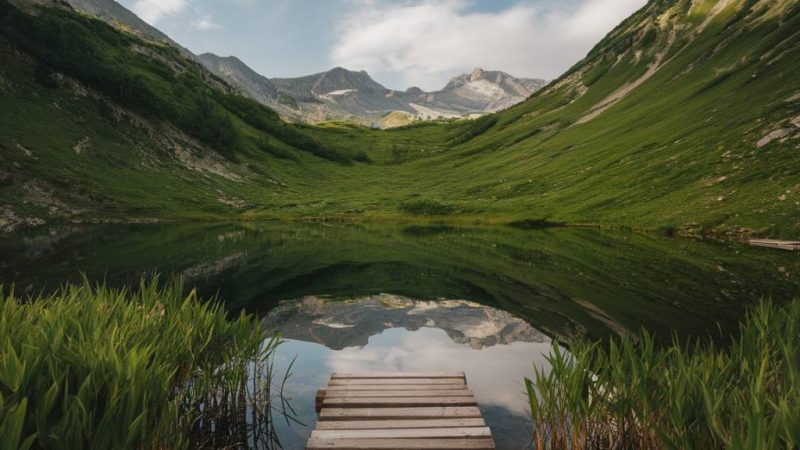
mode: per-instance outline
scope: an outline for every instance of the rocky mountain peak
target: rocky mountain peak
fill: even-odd
[[[475,68],[471,73],[469,77],[470,82],[471,81],[475,81],[480,80],[485,78],[485,71],[481,68]]]

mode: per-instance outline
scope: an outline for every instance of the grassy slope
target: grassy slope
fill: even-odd
[[[774,11],[782,11],[782,17],[756,19],[757,13],[743,12],[736,3],[715,15],[700,35],[693,34],[706,15],[687,16],[682,2],[672,6],[675,17],[656,31],[655,19],[665,7],[653,3],[626,22],[573,71],[525,103],[497,115],[497,123],[481,135],[434,158],[412,162],[399,181],[391,177],[392,201],[409,199],[418,194],[453,204],[469,212],[509,219],[534,218],[609,224],[625,224],[649,228],[674,227],[735,229],[745,227],[795,237],[800,231],[800,155],[796,138],[758,148],[755,143],[773,129],[790,127],[787,120],[800,114],[799,102],[786,100],[800,92],[800,68],[797,7],[773,6]],[[592,121],[577,123],[596,104],[623,85],[639,78],[665,47],[669,49],[658,72]],[[754,8],[767,7],[766,2],[758,2]],[[343,196],[352,186],[342,185]],[[696,6],[711,9],[710,2]],[[370,173],[374,183],[381,175]]]
[[[37,67],[4,46],[0,110],[0,156],[11,175],[0,189],[0,204],[28,216],[47,216],[49,205],[32,195],[24,180],[39,179],[62,202],[83,207],[89,217],[106,214],[163,216],[234,215],[287,218],[334,217],[349,220],[382,220],[492,222],[546,218],[559,221],[706,231],[749,229],[774,236],[795,237],[800,233],[800,155],[796,138],[756,148],[756,142],[774,129],[789,128],[800,134],[788,121],[800,114],[798,101],[786,101],[798,92],[800,15],[791,2],[733,2],[722,9],[709,0],[690,7],[688,2],[652,2],[617,28],[567,74],[521,105],[479,121],[415,125],[391,131],[377,131],[342,123],[318,127],[270,124],[309,137],[329,152],[326,159],[281,140],[281,133],[248,125],[236,109],[225,110],[240,136],[235,156],[219,163],[242,179],[237,182],[205,172],[201,175],[177,161],[170,147],[139,128],[100,117],[94,100],[76,96],[67,89],[47,87],[33,75]],[[658,62],[653,75],[592,120],[580,123],[591,109],[621,87],[638,79]],[[199,155],[223,154],[214,143],[200,142],[195,146]],[[92,149],[79,155],[69,149],[86,136],[91,136]],[[120,158],[143,146],[151,149],[146,157]],[[161,162],[154,168],[142,163],[154,153]],[[38,160],[25,155],[17,143],[31,150]],[[147,116],[156,126],[171,120]],[[57,127],[42,134],[43,123]]]

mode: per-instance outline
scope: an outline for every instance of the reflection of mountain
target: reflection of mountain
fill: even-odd
[[[310,296],[298,301],[287,302],[272,310],[262,321],[263,327],[271,331],[277,330],[286,338],[319,343],[336,351],[348,347],[366,345],[370,336],[380,334],[384,329],[401,327],[410,330],[416,330],[422,327],[434,327],[444,330],[454,342],[467,344],[476,349],[499,344],[508,344],[514,342],[548,342],[549,338],[524,321],[501,310],[462,300],[419,301],[404,297],[386,294],[381,294],[353,300],[343,301],[327,301],[318,297]]]

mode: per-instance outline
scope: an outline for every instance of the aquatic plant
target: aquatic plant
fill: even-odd
[[[625,337],[612,340],[606,344],[580,339],[570,342],[568,352],[555,342],[548,360],[553,369],[536,368],[534,378],[525,380],[532,415],[534,447],[538,449],[785,449],[799,448],[800,439],[800,299],[779,308],[770,301],[763,301],[748,314],[737,337],[722,348],[709,340],[697,340],[689,344],[680,344],[676,338],[671,345],[660,347],[654,344],[653,336],[643,330],[638,338]]]
[[[12,293],[3,293],[0,318],[0,447],[6,449],[48,448],[53,449],[95,448],[230,448],[267,447],[276,441],[271,429],[272,383],[271,363],[279,338],[264,340],[259,322],[245,313],[231,319],[217,301],[201,302],[192,290],[187,296],[178,281],[160,289],[157,280],[142,281],[138,289],[128,290],[82,284],[65,286],[52,296],[20,299]]]

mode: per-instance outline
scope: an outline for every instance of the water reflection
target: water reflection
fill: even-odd
[[[523,448],[529,441],[526,399],[521,381],[532,372],[532,364],[545,365],[544,356],[550,349],[550,338],[521,320],[504,311],[461,300],[416,301],[405,297],[383,294],[360,299],[341,301],[311,297],[299,301],[286,303],[274,309],[262,322],[267,331],[279,331],[289,340],[280,348],[277,360],[279,369],[285,369],[295,355],[299,357],[294,362],[292,379],[288,386],[288,393],[301,421],[312,425],[315,421],[314,400],[316,390],[326,386],[331,372],[386,371],[464,371],[469,385],[475,394],[488,425],[494,430],[498,448]],[[312,429],[282,424],[278,432],[287,448],[301,448]]]
[[[141,276],[159,272],[164,277],[179,276],[205,296],[219,294],[233,312],[242,308],[264,315],[282,299],[324,294],[350,298],[389,292],[417,299],[463,298],[510,312],[549,335],[579,332],[595,337],[636,332],[642,326],[657,333],[660,339],[669,340],[673,332],[682,337],[734,332],[745,310],[761,296],[771,296],[778,302],[800,295],[800,255],[738,244],[666,238],[635,233],[577,229],[527,230],[500,228],[407,227],[278,223],[253,224],[201,224],[113,226],[33,230],[20,235],[0,235],[0,284],[14,284],[17,293],[33,293],[54,288],[64,281],[79,281],[83,272],[91,280],[105,280],[114,285],[135,286]]]
[[[434,327],[443,330],[455,344],[466,344],[476,350],[498,344],[509,344],[514,342],[547,343],[550,339],[524,321],[504,311],[463,300],[418,301],[406,297],[387,294],[380,294],[360,299],[335,301],[315,296],[310,296],[296,302],[285,303],[273,309],[262,323],[267,331],[278,330],[287,338],[318,343],[335,350],[340,350],[349,347],[366,345],[369,337],[389,328],[403,328],[412,331],[425,327]]]

